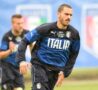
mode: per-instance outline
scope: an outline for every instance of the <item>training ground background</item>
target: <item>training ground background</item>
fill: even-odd
[[[97,90],[98,88],[98,0],[0,0],[0,45],[3,34],[8,31],[11,27],[11,16],[16,13],[19,13],[23,15],[26,21],[25,24],[25,28],[31,30],[35,27],[43,23],[47,22],[51,22],[56,21],[57,9],[60,4],[65,3],[70,4],[72,7],[74,12],[73,13],[71,24],[79,31],[81,39],[81,45],[80,52],[77,59],[75,66],[71,75],[66,79],[61,87],[55,87],[55,90]],[[26,90],[30,90],[31,86],[30,73],[29,71],[29,74],[25,75],[25,79],[26,83],[25,82]],[[30,61],[30,56],[28,53],[26,56],[27,61]]]

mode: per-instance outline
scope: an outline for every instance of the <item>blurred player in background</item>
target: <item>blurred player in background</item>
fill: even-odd
[[[48,23],[41,25],[30,32],[26,34],[24,38],[19,45],[18,51],[16,57],[17,55],[16,59],[19,64],[20,68],[20,72],[22,73],[26,73],[28,64],[25,61],[25,52],[27,45],[35,41],[36,41],[36,44],[33,50],[32,51],[32,61],[31,59],[32,67],[32,72],[33,86],[32,90],[53,90],[55,85],[60,86],[65,77],[69,76],[75,63],[77,56],[79,52],[80,44],[80,39],[78,31],[72,26],[70,25],[69,24],[70,21],[72,16],[72,11],[73,11],[71,6],[66,4],[62,4],[58,9],[58,10],[57,14],[58,18],[57,22],[49,23]]]
[[[24,21],[22,15],[18,14],[16,14],[12,16],[12,29],[6,33],[5,34],[3,37],[0,49],[0,56],[2,71],[2,90],[24,90],[24,82],[22,74],[20,74],[18,65],[17,64],[15,60],[16,53],[18,46],[18,45],[22,39],[23,37],[28,31],[23,29]]]

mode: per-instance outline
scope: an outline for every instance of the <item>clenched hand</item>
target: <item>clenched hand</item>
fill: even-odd
[[[19,64],[20,70],[21,75],[22,74],[26,74],[28,70],[28,68],[32,67],[31,66],[31,63],[25,62],[27,61],[24,61],[20,62],[20,66]]]

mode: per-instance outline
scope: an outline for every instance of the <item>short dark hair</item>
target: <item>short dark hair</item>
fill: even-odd
[[[61,4],[58,9],[58,12],[61,12],[65,6],[66,7],[73,9],[72,8],[70,5],[66,4]]]
[[[16,18],[20,18],[24,17],[20,14],[14,14],[12,17],[12,19]]]

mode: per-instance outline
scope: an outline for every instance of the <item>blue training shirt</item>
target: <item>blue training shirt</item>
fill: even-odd
[[[36,46],[38,46],[34,49],[37,49],[33,52],[34,54],[32,56],[33,58],[36,57],[42,62],[53,66],[62,67],[66,66],[66,65],[72,54],[73,53],[77,53],[76,56],[77,56],[80,46],[80,40],[79,35],[77,30],[70,25],[68,25],[67,29],[60,29],[57,27],[57,23],[55,21],[54,23],[44,24],[36,28],[30,32],[26,34],[24,39],[28,44],[33,42],[36,41]]]
[[[7,57],[3,59],[4,61],[10,63],[14,65],[18,65],[16,63],[15,56],[16,58],[16,54],[18,47],[18,46],[24,36],[28,31],[24,30],[23,31],[21,35],[19,36],[17,36],[13,35],[12,31],[11,30],[6,33],[5,34],[2,39],[1,46],[0,47],[0,51],[5,51],[9,49],[9,42],[12,41],[15,45],[15,50],[13,50],[14,52]]]

